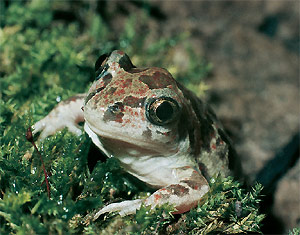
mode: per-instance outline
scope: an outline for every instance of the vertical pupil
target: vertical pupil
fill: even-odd
[[[172,105],[167,101],[165,101],[159,105],[156,109],[156,116],[162,121],[166,121],[172,118],[173,114],[174,111]]]

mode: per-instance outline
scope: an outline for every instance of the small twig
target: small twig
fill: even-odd
[[[154,234],[158,234],[158,230],[161,223],[162,221],[163,223],[164,219],[165,212],[163,212],[163,215],[158,222],[155,229]]]
[[[48,179],[48,175],[45,168],[44,162],[42,158],[42,156],[37,147],[33,139],[33,137],[31,127],[28,127],[26,134],[26,138],[34,147],[38,154],[40,158],[40,162],[41,161],[44,173],[47,190],[49,200],[50,198],[50,188]]]

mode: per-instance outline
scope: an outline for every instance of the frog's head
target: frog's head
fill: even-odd
[[[182,139],[186,139],[186,134],[182,125],[187,122],[188,109],[182,92],[178,87],[178,85],[169,72],[161,68],[153,68],[139,69],[134,66],[127,55],[121,51],[113,51],[111,54],[102,56],[97,60],[95,67],[96,73],[96,78],[89,91],[84,104],[84,114],[87,126],[94,133],[98,136],[103,147],[116,155],[119,150],[129,152],[138,155],[146,153],[156,154],[174,153],[183,146],[179,146]]]

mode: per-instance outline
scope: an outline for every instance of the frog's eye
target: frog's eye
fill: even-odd
[[[95,76],[97,81],[101,76],[98,76],[104,71],[102,70],[106,70],[108,69],[104,67],[106,66],[104,66],[107,60],[110,55],[111,54],[104,54],[100,56],[97,60],[95,64]]]
[[[148,120],[152,123],[158,125],[164,125],[172,122],[173,121],[178,117],[179,113],[179,106],[177,102],[173,99],[168,97],[162,97],[160,98],[151,100],[146,106],[146,115]]]
[[[106,60],[109,56],[111,54],[106,53],[106,54],[101,55],[97,60],[95,63],[95,73],[98,69],[99,70],[100,67],[103,66]]]

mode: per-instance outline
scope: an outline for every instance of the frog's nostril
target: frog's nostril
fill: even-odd
[[[116,103],[108,107],[108,111],[109,111],[114,114],[116,114],[120,113],[124,111],[124,105],[120,102],[116,102]]]
[[[112,105],[114,106],[111,106],[108,108],[110,112],[115,113],[119,112],[120,110],[120,108],[116,105]]]
[[[103,120],[105,122],[112,121],[122,123],[123,121],[122,119],[124,115],[124,106],[121,102],[117,102],[112,105],[110,105],[104,113]]]

